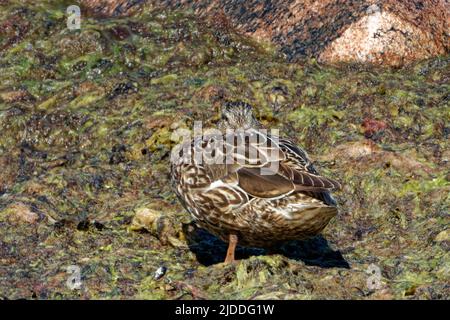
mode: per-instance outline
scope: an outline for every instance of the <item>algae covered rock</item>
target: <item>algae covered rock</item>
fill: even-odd
[[[182,231],[182,224],[180,220],[183,217],[176,217],[172,212],[172,216],[168,211],[171,208],[162,202],[157,202],[144,207],[139,208],[137,209],[130,226],[130,229],[134,231],[145,230],[160,240],[164,244],[169,244],[176,247],[182,247],[186,245]]]
[[[267,1],[262,4],[258,1],[249,1],[243,2],[230,0],[187,1],[181,0],[163,1],[153,1],[157,6],[177,8],[181,6],[192,10],[197,14],[207,17],[214,15],[216,20],[227,20],[229,25],[253,37],[275,43],[290,61],[295,61],[307,57],[313,57],[324,63],[351,62],[360,62],[381,65],[398,66],[447,53],[449,49],[448,30],[449,6],[445,1],[394,1],[390,0],[374,1],[338,1],[334,0],[318,1]]]

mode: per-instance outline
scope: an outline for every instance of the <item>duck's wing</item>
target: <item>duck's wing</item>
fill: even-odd
[[[296,190],[303,191],[331,191],[340,189],[341,187],[340,183],[332,179],[320,175],[314,167],[306,152],[297,146],[291,141],[287,139],[283,139],[279,138],[279,146],[285,156],[285,160],[281,164],[287,177],[295,183]]]
[[[262,198],[275,198],[285,196],[297,191],[321,192],[334,190],[340,188],[339,183],[331,179],[319,175],[313,166],[306,153],[290,141],[286,139],[281,139],[275,136],[269,136],[257,131],[253,132],[257,139],[251,137],[240,138],[233,134],[233,137],[227,139],[234,142],[232,147],[231,158],[236,163],[227,165],[227,178],[244,191],[251,196]]]
[[[204,138],[202,143],[203,165],[212,181],[219,181],[211,186],[226,186],[242,191],[251,197],[266,198],[275,198],[285,196],[297,191],[320,192],[335,190],[340,187],[339,183],[331,179],[321,176],[314,168],[306,153],[289,140],[269,135],[257,130],[249,130],[228,133],[222,136],[211,136],[211,138]]]

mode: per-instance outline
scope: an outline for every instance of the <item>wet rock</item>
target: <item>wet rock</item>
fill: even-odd
[[[325,63],[348,62],[367,62],[375,64],[398,66],[415,60],[429,58],[449,51],[448,33],[448,20],[449,8],[445,1],[399,1],[391,0],[340,1],[336,0],[318,1],[313,0],[303,1],[267,1],[263,4],[256,0],[243,2],[234,0],[217,0],[201,1],[170,0],[162,2],[154,1],[155,5],[176,8],[181,6],[191,8],[198,14],[221,22],[224,14],[233,27],[253,37],[271,41],[277,44],[291,61],[306,57],[314,57]]]
[[[175,220],[173,213],[170,213],[171,210],[167,203],[161,202],[154,202],[147,206],[136,209],[136,212],[133,218],[129,229],[135,231],[145,230],[160,240],[162,244],[169,244],[175,247],[185,247],[184,236],[181,230],[181,224]]]
[[[131,228],[133,230],[140,230],[145,229],[148,231],[153,231],[154,227],[153,224],[158,222],[156,221],[162,217],[162,213],[153,211],[148,208],[142,208],[137,210],[135,215],[132,221]]]
[[[154,275],[154,279],[157,280],[161,279],[166,273],[167,272],[167,268],[164,266],[159,267],[155,272]]]
[[[365,12],[360,19],[348,25],[344,31],[320,53],[319,60],[326,62],[350,62],[354,61],[385,65],[398,66],[417,60],[424,59],[443,54],[449,50],[448,33],[448,21],[449,7],[442,1],[384,1],[373,3],[367,1]]]

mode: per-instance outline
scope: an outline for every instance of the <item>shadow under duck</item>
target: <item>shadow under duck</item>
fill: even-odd
[[[206,133],[176,147],[172,152],[171,176],[174,189],[184,206],[191,214],[198,226],[205,229],[229,244],[225,263],[234,262],[234,253],[237,243],[244,246],[263,247],[272,247],[282,241],[306,239],[318,235],[337,213],[336,203],[329,192],[340,188],[339,183],[331,179],[321,176],[314,168],[305,151],[295,145],[292,141],[273,135],[263,128],[253,115],[251,106],[243,102],[228,102],[222,108],[222,116],[218,124],[218,130],[212,133]]]

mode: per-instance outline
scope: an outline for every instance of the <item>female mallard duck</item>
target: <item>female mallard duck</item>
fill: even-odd
[[[331,179],[320,176],[313,166],[305,152],[288,139],[283,139],[265,132],[253,115],[251,107],[244,102],[228,102],[222,109],[222,117],[218,124],[219,130],[214,134],[205,134],[179,146],[173,154],[172,163],[172,180],[177,194],[198,225],[225,241],[229,243],[225,263],[234,262],[234,253],[238,240],[241,245],[261,247],[269,247],[281,241],[310,238],[321,232],[328,223],[337,213],[336,203],[329,192],[340,187],[339,183]]]

